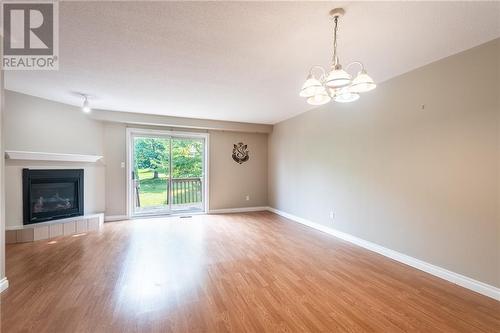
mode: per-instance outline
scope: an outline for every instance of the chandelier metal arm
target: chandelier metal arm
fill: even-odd
[[[354,61],[350,63],[345,67],[346,71],[350,69],[349,68],[355,65],[356,65],[360,66],[361,70],[361,71],[365,71],[365,67],[364,67],[363,63],[362,63],[359,61]]]
[[[314,65],[310,68],[309,73],[310,75],[314,77],[314,70],[318,70],[322,73],[321,74],[318,79],[321,81],[323,81],[326,76],[326,71],[324,67],[319,65]]]

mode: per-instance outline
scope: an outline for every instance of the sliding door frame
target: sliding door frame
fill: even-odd
[[[126,152],[127,156],[126,167],[126,188],[127,196],[126,205],[128,218],[140,218],[149,215],[141,215],[134,216],[134,194],[132,184],[132,175],[134,160],[132,145],[133,143],[133,137],[142,135],[151,137],[160,136],[175,138],[183,138],[204,139],[203,167],[203,180],[202,184],[203,188],[203,211],[200,213],[207,213],[209,209],[209,134],[207,133],[166,130],[162,130],[138,128],[126,127]],[[188,214],[191,215],[199,212],[180,212],[174,213],[170,212],[167,216]],[[171,165],[172,167],[171,154],[170,154],[170,172],[172,172]],[[168,182],[172,181],[171,176]],[[172,196],[170,192],[168,196]],[[170,152],[171,150],[171,143],[170,145]]]

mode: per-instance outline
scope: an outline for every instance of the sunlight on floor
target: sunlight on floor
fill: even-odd
[[[174,303],[181,303],[189,301],[189,295],[196,292],[206,276],[203,266],[204,244],[204,226],[199,219],[194,218],[188,220],[175,217],[141,220],[134,220],[133,231],[130,245],[129,245],[120,278],[119,288],[115,291],[115,295],[123,306],[125,311],[150,311],[165,308]]]

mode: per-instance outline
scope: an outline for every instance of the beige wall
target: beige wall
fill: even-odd
[[[240,132],[263,133],[271,133],[273,125],[235,122],[203,119],[197,119],[139,113],[126,112],[102,110],[95,110],[95,112],[90,113],[89,117],[93,119],[105,122],[120,123],[124,123],[135,127],[139,126],[143,127],[145,126],[156,127],[181,128],[189,130],[200,130],[204,131],[208,130]]]
[[[499,146],[500,85],[499,80],[500,40],[492,42],[426,66],[381,84],[376,91],[367,93],[357,102],[343,105],[333,103],[277,124],[269,138],[269,204],[278,209],[342,231],[495,286],[500,287]],[[329,218],[329,211],[335,211],[334,221]]]
[[[7,177],[7,226],[13,227],[22,225],[22,168],[63,168],[76,167],[85,169],[85,209],[87,213],[104,212],[108,216],[126,216],[126,169],[121,164],[126,162],[126,126],[183,131],[204,131],[199,129],[187,129],[136,124],[142,119],[144,123],[159,121],[157,116],[150,118],[147,114],[140,119],[133,113],[134,124],[122,123],[130,120],[128,114],[117,112],[115,122],[107,121],[109,112],[94,110],[90,116],[81,112],[80,108],[10,91],[6,91],[5,135],[6,150],[14,150],[103,155],[103,160],[95,164],[56,163],[48,162],[7,161],[6,171]],[[210,133],[210,168],[210,209],[219,209],[267,205],[267,132],[272,128],[268,125],[261,125],[214,121],[203,121],[193,120],[193,127],[204,125],[220,128],[238,128],[244,132],[213,130],[203,130]],[[231,157],[233,144],[241,141],[247,143],[250,151],[250,160],[242,165],[235,163]],[[165,117],[163,125],[173,117]],[[251,200],[245,199],[248,194]],[[181,118],[184,125],[185,119]]]
[[[210,131],[210,209],[219,209],[240,207],[267,206],[267,134],[240,133],[230,132]],[[250,159],[241,165],[233,161],[232,156],[233,143],[243,142],[248,145]],[[245,200],[248,194],[249,200]]]
[[[267,133],[256,133],[209,130],[209,137],[209,199],[210,210],[218,209],[263,206],[267,205]],[[106,177],[106,216],[121,216],[127,214],[126,205],[126,169],[121,167],[121,163],[126,161],[126,128],[138,126],[116,123],[105,123],[104,141],[105,149]],[[248,144],[250,152],[250,160],[242,165],[235,163],[231,158],[233,143],[242,142]],[[141,128],[166,129],[177,131],[185,131],[188,129],[165,127],[148,127],[142,126]],[[246,200],[247,194],[250,200]]]
[[[5,150],[12,150],[100,155],[104,154],[103,143],[104,128],[102,123],[88,118],[79,108],[6,90],[6,108],[4,120],[5,142]],[[100,162],[94,164],[85,163],[22,161],[6,160],[5,171],[6,179],[5,183],[6,193],[6,226],[10,228],[22,225],[22,168],[38,169],[63,168],[83,168],[85,175],[84,185],[85,189],[84,207],[86,213],[97,213],[105,211],[105,166]]]
[[[104,144],[106,171],[106,203],[105,216],[123,216],[127,215],[127,185],[126,168],[122,167],[122,163],[126,163],[127,158],[126,153],[126,128],[125,124],[111,123],[104,123]]]
[[[98,155],[103,155],[103,126],[101,122],[92,119],[82,112],[80,108],[6,90],[5,138],[5,146],[7,150],[35,151],[63,153],[74,153]]]

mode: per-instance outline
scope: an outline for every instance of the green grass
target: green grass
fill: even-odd
[[[156,179],[144,179],[140,180],[140,188],[139,193],[140,203],[142,207],[149,206],[158,206],[167,204],[167,178],[158,178]]]
[[[141,207],[167,205],[167,179],[165,174],[159,173],[159,178],[153,179],[153,171],[145,169],[140,169],[138,172],[140,186],[139,193],[140,203]]]

